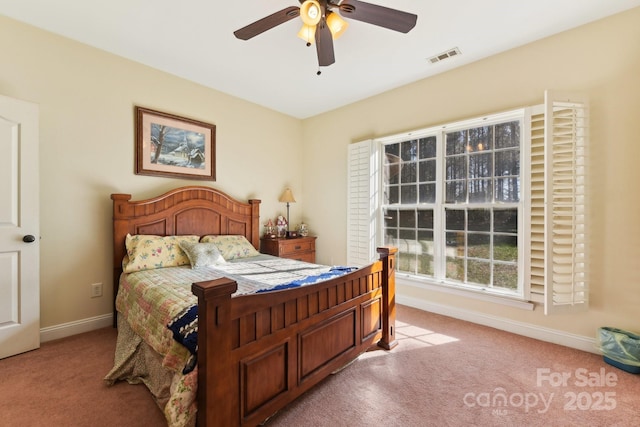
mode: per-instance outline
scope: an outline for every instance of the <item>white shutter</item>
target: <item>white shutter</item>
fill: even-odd
[[[586,274],[585,209],[586,149],[588,133],[588,104],[585,98],[574,94],[545,92],[545,207],[544,211],[545,225],[545,315],[570,311],[584,310],[588,309],[588,286]]]
[[[379,168],[378,155],[373,141],[369,140],[348,145],[348,157],[347,220],[347,265],[365,266],[375,259],[376,214],[378,203],[377,199],[379,184],[378,172]]]
[[[540,105],[532,108],[530,116],[530,211],[526,213],[530,214],[529,234],[530,238],[529,253],[529,282],[530,300],[539,303],[544,303],[545,278],[545,224],[544,219],[545,193],[544,188],[545,184],[544,173],[545,169],[544,154],[544,106]]]

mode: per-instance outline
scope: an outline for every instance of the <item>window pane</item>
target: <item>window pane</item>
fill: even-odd
[[[418,255],[418,268],[417,273],[427,275],[433,276],[434,272],[433,259],[434,248],[433,247],[433,231],[418,231],[418,241],[422,249],[421,255]]]
[[[469,209],[468,212],[468,229],[471,231],[491,231],[491,210],[487,209]]]
[[[512,233],[517,234],[518,230],[518,213],[517,209],[494,209],[494,232],[501,232]]]
[[[513,262],[517,262],[518,256],[517,236],[499,235],[494,236],[494,255],[493,253],[494,260],[506,261]]]
[[[417,141],[413,140],[414,141],[405,141],[401,143],[401,159],[406,162],[409,161],[415,161],[417,158]]]
[[[401,167],[399,154],[399,150],[400,144],[397,143],[384,146],[385,153],[384,160],[384,178],[386,183],[391,184],[395,184],[399,183],[400,171]]]
[[[397,257],[397,266],[398,270],[413,273],[415,273],[416,257],[414,254],[408,254],[399,250]]]
[[[384,150],[386,155],[387,162],[389,158],[396,158],[395,162],[399,162],[399,152],[400,146],[399,142],[394,144],[389,144],[384,146]]]
[[[452,181],[446,183],[446,190],[445,201],[448,203],[461,203],[466,202],[466,181]]]
[[[385,240],[384,244],[393,246],[398,247],[398,236],[397,229],[386,229],[385,232]]]
[[[400,179],[400,175],[401,165],[398,163],[393,163],[389,164],[384,164],[384,172],[385,182],[388,184],[398,184]]]
[[[397,228],[398,226],[398,211],[396,210],[387,209],[385,212],[384,217],[384,223],[386,228]]]
[[[387,190],[385,195],[387,199],[387,203],[390,204],[395,204],[399,203],[399,187],[397,186],[390,186],[392,187],[387,187]]]
[[[495,176],[519,176],[520,172],[520,150],[507,150],[505,151],[500,151],[496,152],[495,157]]]
[[[433,229],[434,217],[433,210],[418,210],[417,215],[418,222],[417,227],[423,229]]]
[[[489,150],[493,150],[493,126],[484,126],[481,127],[469,129],[469,142],[467,147],[469,152],[475,152]]]
[[[495,140],[496,144],[496,149],[506,148],[511,147],[518,147],[520,143],[520,126],[518,121],[511,122],[499,124],[495,126],[495,132],[496,136]]]
[[[434,276],[434,270],[433,255],[424,253],[418,256],[418,266],[417,273],[423,275]]]
[[[459,131],[459,132],[446,133],[446,155],[448,156],[458,154],[463,154],[466,152],[467,140],[467,131]]]
[[[420,184],[419,187],[419,203],[434,203],[436,196],[436,184]]]
[[[417,203],[417,188],[415,184],[409,185],[401,185],[401,204],[413,204]]]
[[[492,177],[493,173],[493,160],[492,153],[483,153],[481,154],[474,154],[469,156],[469,171],[468,178],[472,179],[475,178]]]
[[[465,210],[459,210],[447,209],[445,212],[445,219],[446,223],[445,228],[447,230],[465,230]]]
[[[447,257],[446,262],[446,278],[459,281],[464,281],[465,277],[464,270],[464,259],[462,258]]]
[[[446,158],[446,180],[463,179],[467,179],[467,161],[465,156],[458,156],[454,157]]]
[[[518,273],[516,264],[494,264],[494,286],[496,287],[505,288],[513,290],[517,290],[517,283]]]
[[[413,242],[415,242],[416,238],[416,231],[414,230],[410,230],[400,229],[399,234],[399,238],[401,241],[405,241],[406,242],[401,242],[400,248],[402,251],[402,244],[407,244],[406,241]],[[405,252],[407,252],[405,247]]]
[[[520,199],[520,187],[519,178],[514,177],[512,178],[500,178],[496,179],[495,184],[495,195],[496,193],[495,202],[518,202]]]
[[[476,260],[468,260],[468,269],[467,282],[471,284],[478,284],[487,285],[491,283],[491,265],[489,262],[485,262]]]
[[[430,137],[419,139],[419,158],[421,159],[436,158],[436,150],[437,148],[436,143],[436,139],[435,135]]]
[[[468,186],[469,184],[469,203],[488,203],[492,202],[492,183],[491,179],[483,179],[479,180],[470,180]]]
[[[420,182],[431,181],[436,181],[436,160],[428,160],[419,162],[419,172],[418,177]]]
[[[490,241],[491,239],[489,234],[469,233],[467,237],[468,241],[467,256],[474,258],[480,258],[488,260],[491,259],[491,254]]]
[[[406,163],[402,165],[401,172],[401,183],[415,183],[417,180],[417,163]]]
[[[416,214],[414,210],[401,210],[399,217],[399,223],[400,227],[405,228],[412,228],[412,229],[416,227]]]

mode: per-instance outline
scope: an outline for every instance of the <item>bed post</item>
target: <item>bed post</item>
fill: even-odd
[[[387,246],[379,247],[376,251],[380,254],[380,258],[383,262],[383,299],[382,303],[383,315],[383,326],[382,337],[378,343],[379,346],[387,350],[391,350],[398,344],[395,338],[395,321],[396,317],[395,302],[395,257],[398,249],[394,247]]]
[[[227,278],[222,278],[216,280],[192,284],[192,291],[198,298],[198,396],[197,426],[235,426],[239,424],[238,380],[237,367],[232,366],[232,357],[231,296],[237,289],[237,283]]]

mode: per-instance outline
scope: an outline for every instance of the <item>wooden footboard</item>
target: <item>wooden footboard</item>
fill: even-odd
[[[193,284],[192,290],[198,298],[199,309],[198,354],[198,426],[220,426],[257,425],[329,375],[375,345],[388,349],[395,347],[395,248],[378,248],[381,260],[348,275],[318,284],[287,290],[230,298],[237,286],[235,282],[225,279]]]

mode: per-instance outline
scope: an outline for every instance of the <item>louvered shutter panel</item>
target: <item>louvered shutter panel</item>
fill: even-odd
[[[347,261],[348,265],[364,266],[374,260],[375,254],[375,245],[376,227],[375,214],[377,210],[377,189],[379,185],[377,172],[379,167],[373,141],[369,140],[348,145],[348,155],[347,224]]]
[[[545,314],[584,310],[588,309],[588,286],[586,274],[585,209],[586,149],[588,133],[588,102],[580,95],[545,92],[545,212]]]
[[[529,285],[530,300],[539,303],[544,303],[545,276],[545,216],[544,208],[545,204],[544,177],[544,106],[540,105],[532,109],[530,117],[530,223]]]

